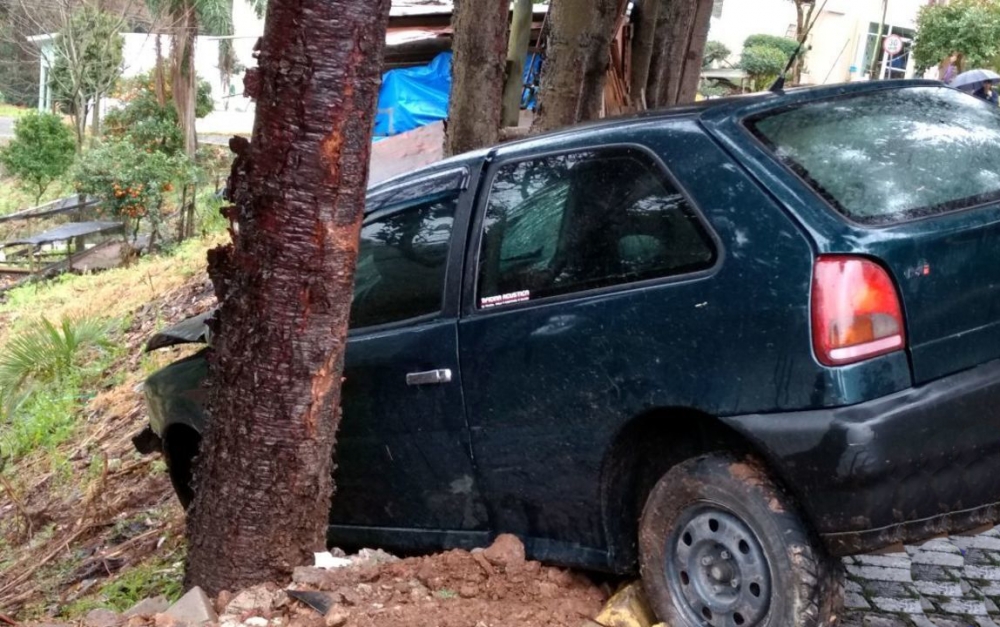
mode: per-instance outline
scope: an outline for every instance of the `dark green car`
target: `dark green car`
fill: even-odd
[[[703,625],[789,627],[828,624],[836,614],[839,574],[832,558],[1000,521],[1000,135],[998,109],[933,81],[850,84],[722,100],[589,125],[461,156],[376,186],[369,193],[353,305],[330,541],[342,546],[377,545],[405,553],[485,545],[501,531],[519,535],[532,557],[554,563],[622,573],[640,571],[658,616],[674,627]],[[154,444],[161,444],[182,499],[190,498],[190,465],[206,423],[199,386],[206,371],[204,353],[155,373],[146,384]],[[204,340],[198,323],[156,338],[156,344]]]

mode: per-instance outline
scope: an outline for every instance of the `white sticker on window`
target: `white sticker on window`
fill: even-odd
[[[520,291],[482,298],[480,307],[484,309],[513,303],[522,302],[530,300],[530,290],[522,290]]]

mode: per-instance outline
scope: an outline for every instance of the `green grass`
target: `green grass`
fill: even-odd
[[[61,610],[61,616],[71,619],[82,617],[91,610],[97,608],[105,608],[120,612],[124,612],[143,599],[154,596],[163,595],[171,602],[178,600],[183,592],[182,584],[183,574],[182,569],[183,555],[178,551],[126,570],[118,577],[102,586],[97,593],[80,599]]]
[[[27,192],[17,185],[16,178],[0,176],[0,215],[5,215],[35,206],[35,199],[33,193]],[[51,185],[41,199],[40,204],[64,197],[74,192],[69,181],[57,181]],[[3,231],[0,229],[0,239],[3,239]]]
[[[25,107],[21,107],[13,105],[0,103],[0,117],[18,117],[25,114],[33,109]]]

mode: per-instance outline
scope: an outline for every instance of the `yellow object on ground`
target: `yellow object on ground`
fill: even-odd
[[[645,595],[639,582],[634,582],[624,587],[611,597],[594,621],[603,627],[667,627],[662,623],[656,623],[655,617],[646,600]]]

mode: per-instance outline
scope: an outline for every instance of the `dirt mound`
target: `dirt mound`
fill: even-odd
[[[333,570],[302,568],[296,570],[294,588],[326,592],[330,605],[324,623],[315,611],[295,603],[291,625],[338,627],[427,627],[491,627],[495,625],[542,626],[578,626],[597,614],[606,598],[606,593],[586,576],[524,559],[524,546],[514,536],[500,536],[491,548],[471,552],[455,550],[432,556],[411,558],[389,563],[364,563]]]

